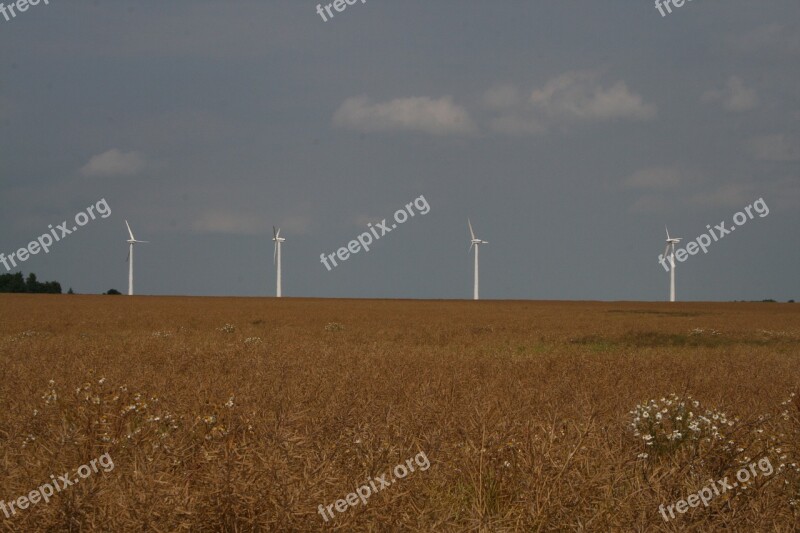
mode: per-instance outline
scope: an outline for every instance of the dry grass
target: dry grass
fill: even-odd
[[[28,493],[54,475],[73,470],[108,451],[116,466],[8,519],[0,512],[0,529],[19,531],[307,531],[329,529],[348,531],[713,531],[794,531],[800,485],[790,463],[800,461],[798,404],[781,405],[798,387],[800,372],[800,304],[685,304],[525,302],[445,302],[89,297],[2,295],[0,300],[0,499],[7,501]],[[705,405],[738,417],[735,439],[744,452],[728,453],[712,443],[636,458],[648,449],[631,433],[629,411],[638,404],[670,394],[691,394]],[[665,524],[657,510],[707,486],[709,479],[732,475],[745,460],[768,456],[777,470],[745,490],[726,494]],[[324,524],[316,506],[331,504],[371,478],[418,454],[424,451],[432,464]]]

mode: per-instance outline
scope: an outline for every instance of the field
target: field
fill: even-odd
[[[15,531],[796,531],[800,493],[800,403],[797,396],[800,372],[800,305],[775,303],[686,303],[474,302],[4,295],[0,296],[0,499],[7,503],[107,453],[114,469],[96,471],[45,500],[0,517],[0,530]],[[728,490],[665,521],[658,507],[673,504],[757,461],[746,486]],[[396,481],[355,502],[335,505],[372,479],[395,472]],[[632,409],[654,400],[638,410],[639,434],[634,433]],[[700,422],[691,430],[684,426],[687,417]],[[416,468],[402,476],[396,465]]]

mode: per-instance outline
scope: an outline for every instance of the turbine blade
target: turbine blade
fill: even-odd
[[[667,227],[666,226],[665,224],[665,228],[667,239],[668,241],[670,238]]]
[[[277,227],[273,226],[273,239],[277,238],[276,228]]]
[[[277,261],[276,256],[277,258],[278,241],[276,241],[274,247],[273,259],[273,263],[276,264]]]
[[[131,240],[135,240],[135,239],[130,226],[127,220],[125,220],[126,225],[130,236]]]
[[[669,256],[667,255],[670,247],[670,245],[668,242],[665,248],[664,253],[663,255],[665,259],[666,258]]]
[[[468,224],[472,240],[475,240],[475,235],[469,219],[468,220]]]
[[[279,228],[277,229],[276,238],[280,238],[280,235],[281,229]]]

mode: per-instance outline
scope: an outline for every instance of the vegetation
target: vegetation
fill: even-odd
[[[60,283],[55,281],[42,283],[38,281],[35,273],[30,273],[26,280],[21,272],[11,274],[4,274],[0,275],[0,293],[38,293],[61,294],[62,290]]]
[[[8,519],[0,513],[0,529],[11,531],[319,531],[789,531],[797,527],[800,492],[800,404],[796,395],[800,373],[800,307],[788,304],[728,303],[443,302],[205,298],[31,298],[0,295],[0,458],[1,500],[12,500],[108,451],[116,469],[90,477]],[[664,522],[657,507],[671,504],[765,456],[776,472]],[[432,464],[325,523],[317,510],[423,450]]]

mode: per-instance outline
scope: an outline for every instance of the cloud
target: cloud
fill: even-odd
[[[503,109],[516,106],[521,102],[521,97],[519,91],[514,85],[506,84],[492,86],[484,95],[484,102],[487,107],[498,109]]]
[[[533,116],[527,115],[504,115],[491,120],[490,125],[491,129],[498,132],[510,134],[538,134],[545,133],[548,129],[546,124],[542,121]]]
[[[205,213],[195,220],[191,227],[196,231],[206,233],[249,235],[267,235],[271,238],[272,227],[267,222],[262,214],[246,213],[230,210],[213,210]],[[307,234],[311,226],[311,220],[307,217],[297,215],[284,217],[272,224],[281,229],[283,238],[288,234]]]
[[[710,90],[705,92],[702,98],[703,101],[712,102],[721,102],[724,108],[730,111],[739,112],[750,110],[754,108],[758,105],[758,97],[755,90],[745,87],[743,82],[738,76],[731,76],[722,90]]]
[[[738,208],[749,204],[758,198],[754,184],[734,183],[729,183],[721,186],[714,190],[698,193],[693,195],[688,199],[689,203],[703,207],[721,207]]]
[[[673,194],[648,193],[637,198],[631,206],[629,211],[646,214],[675,212],[676,206],[692,206],[703,209],[716,207],[739,208],[748,205],[758,198],[760,193],[764,195],[765,187],[761,187],[761,192],[757,194],[758,190],[754,184],[744,183],[730,183],[717,186],[713,186],[708,189],[690,194],[682,194],[683,190]]]
[[[795,55],[800,53],[800,34],[797,27],[792,28],[778,23],[774,23],[760,26],[749,32],[732,37],[729,41],[734,49],[754,53],[774,53]]]
[[[378,223],[382,221],[382,217],[375,216],[364,214],[360,214],[353,217],[353,224],[359,227],[366,226],[371,223],[373,224]]]
[[[498,89],[490,90],[484,99],[500,105],[493,106],[507,110],[490,122],[493,130],[508,133],[542,133],[553,127],[565,127],[572,124],[616,120],[644,121],[653,119],[657,114],[656,106],[644,102],[642,96],[630,90],[625,82],[621,80],[605,86],[598,80],[598,74],[590,71],[572,71],[560,75],[547,81],[542,87],[532,91],[527,101],[513,106],[513,92],[507,89],[503,90]]]
[[[787,162],[800,161],[800,144],[797,140],[791,139],[787,139],[783,134],[775,134],[756,137],[746,142],[746,146],[753,155],[758,159],[768,161],[774,161]]]
[[[281,228],[283,238],[288,234],[308,234],[311,228],[312,220],[308,217],[300,215],[295,215],[282,218],[277,226]]]
[[[663,190],[676,188],[686,181],[680,170],[672,167],[652,167],[637,171],[623,181],[623,185],[631,188],[640,189],[652,189]]]
[[[684,169],[677,166],[654,166],[638,170],[622,180],[621,184],[624,188],[639,191],[639,195],[630,206],[630,211],[640,213],[663,213],[674,211],[676,205],[684,205],[688,190],[710,181],[701,173],[692,169]]]
[[[364,96],[346,99],[334,114],[333,123],[337,126],[366,132],[399,130],[400,131],[415,131],[438,135],[471,133],[475,127],[466,110],[454,103],[451,97],[446,96],[436,100],[424,97],[401,98],[382,103],[372,103]]]
[[[633,120],[647,120],[656,117],[656,109],[654,105],[644,104],[641,96],[630,91],[624,81],[618,81],[608,88],[604,88],[595,81],[596,75],[589,72],[582,71],[565,73],[547,82],[545,86],[532,92],[530,98],[531,104],[541,113],[557,119],[592,120],[626,119]]]
[[[636,213],[648,214],[659,213],[666,213],[674,211],[674,202],[665,197],[648,194],[640,197],[630,206],[630,211]]]
[[[91,157],[87,164],[80,169],[81,174],[88,177],[98,177],[129,176],[134,175],[141,171],[145,164],[145,160],[143,156],[136,152],[129,152],[125,153],[117,149],[112,149],[103,153]]]
[[[211,211],[204,214],[194,222],[193,227],[196,231],[211,233],[243,234],[248,235],[253,235],[265,232],[265,222],[257,215],[228,211]]]

